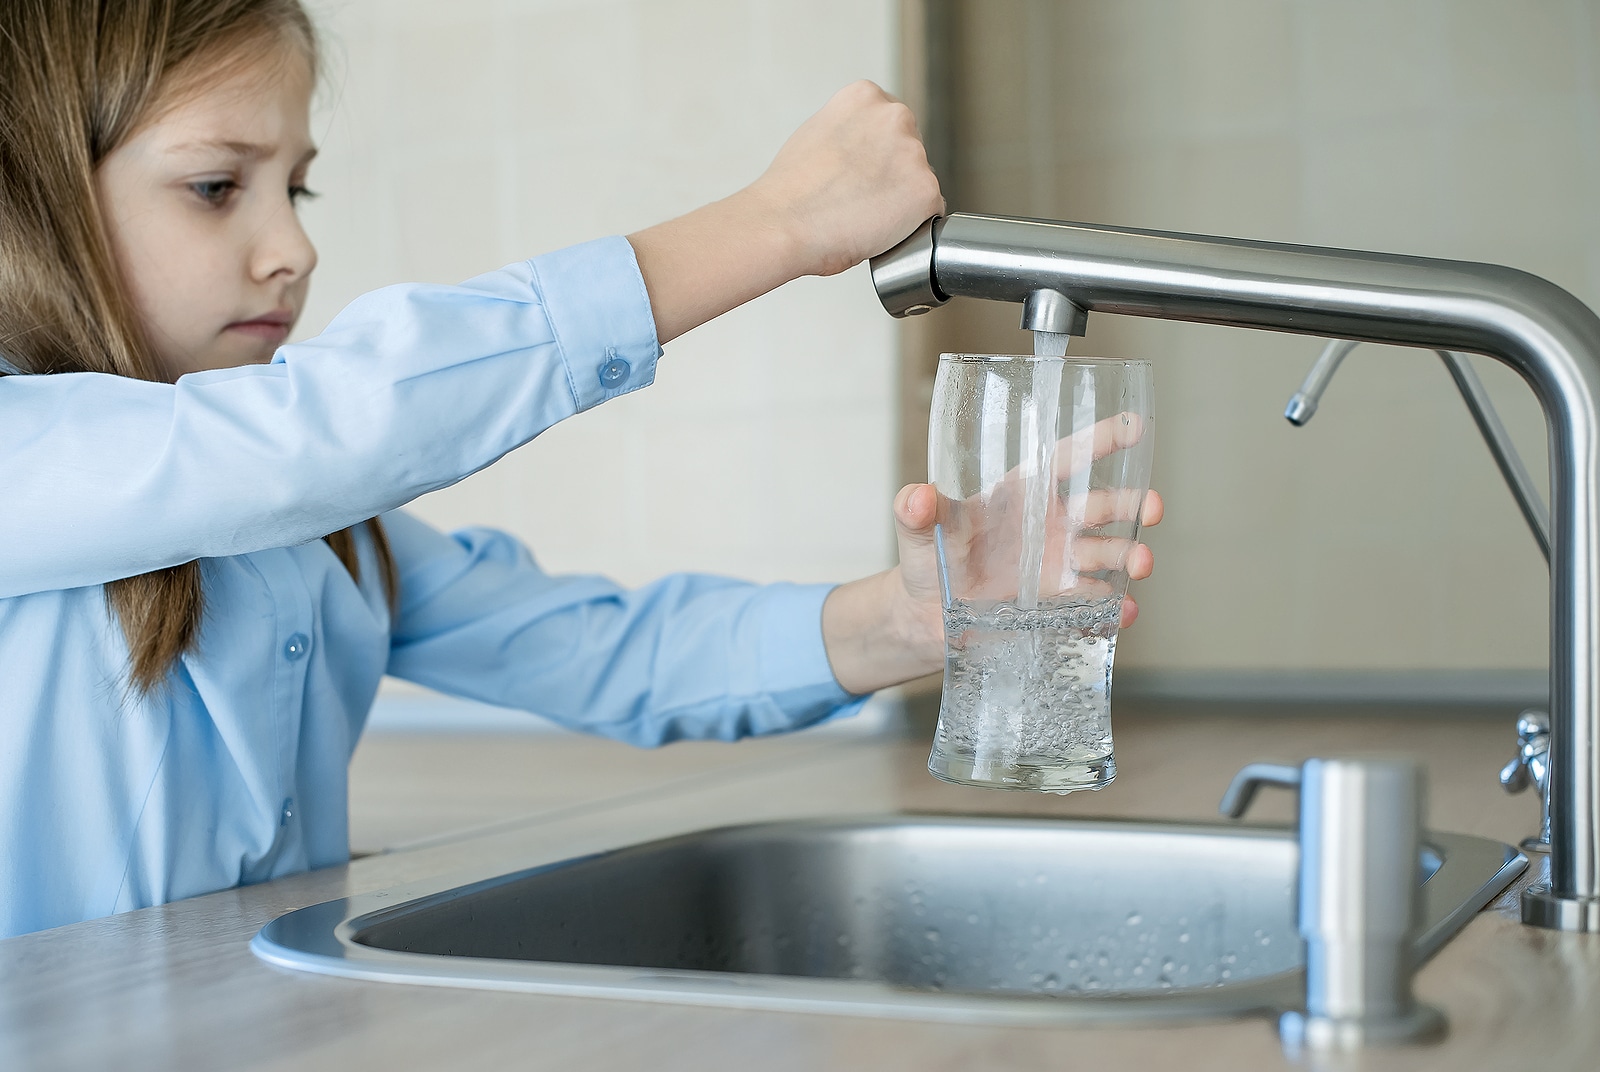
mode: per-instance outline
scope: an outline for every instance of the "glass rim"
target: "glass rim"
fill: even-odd
[[[1147,366],[1152,362],[1147,358],[1123,358],[1066,354],[1062,356],[1023,354],[993,354],[948,352],[939,354],[939,361],[983,363],[988,362],[1033,362],[1056,361],[1075,364],[1094,365]]]

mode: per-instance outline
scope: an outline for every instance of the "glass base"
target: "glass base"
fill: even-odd
[[[952,749],[936,740],[929,758],[928,769],[936,778],[954,784],[994,789],[1038,791],[1062,794],[1085,790],[1096,791],[1110,784],[1115,779],[1116,767],[1113,753],[1076,762],[1044,757],[1020,757],[1004,765],[989,761],[980,762],[973,752],[963,749]]]

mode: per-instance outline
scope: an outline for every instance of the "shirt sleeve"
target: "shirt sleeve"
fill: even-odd
[[[473,528],[446,535],[401,512],[383,519],[400,573],[400,604],[392,636],[388,673],[447,693],[536,713],[570,727],[648,747],[678,739],[726,739],[780,732],[855,713],[865,699],[845,692],[831,672],[821,634],[821,608],[830,585],[757,585],[709,576],[677,574],[633,591],[597,576],[551,576],[540,569],[524,545],[502,532]]]
[[[98,584],[199,558],[228,556],[305,543],[387,511],[475,472],[564,418],[652,382],[659,349],[645,287],[628,241],[615,236],[518,263],[455,286],[414,284],[389,287],[356,299],[316,338],[282,347],[271,363],[195,373],[168,385],[102,374],[3,375],[0,381],[0,598]]]

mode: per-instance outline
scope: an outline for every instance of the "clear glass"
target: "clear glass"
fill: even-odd
[[[929,443],[930,479],[938,491],[937,546],[943,593],[946,657],[940,715],[928,769],[945,781],[995,788],[1064,792],[1102,788],[1116,776],[1109,708],[1112,670],[1122,603],[1127,588],[1126,557],[1137,541],[1152,454],[1152,374],[1148,361],[1095,358],[941,354],[933,401]]]

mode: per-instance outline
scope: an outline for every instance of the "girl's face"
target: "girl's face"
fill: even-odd
[[[180,95],[103,160],[96,173],[98,196],[116,260],[145,332],[169,380],[189,372],[269,361],[300,315],[317,255],[295,213],[315,150],[308,129],[313,76],[300,57],[275,54],[239,66],[224,79]]]

